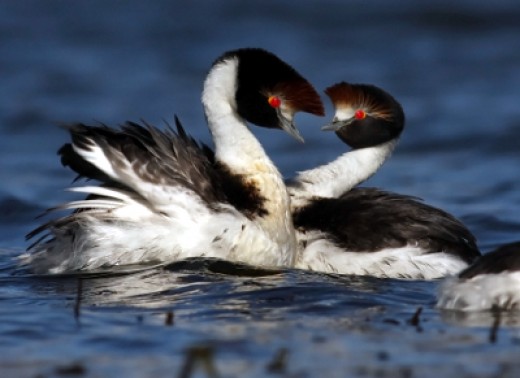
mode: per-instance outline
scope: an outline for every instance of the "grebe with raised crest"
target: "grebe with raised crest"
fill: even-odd
[[[413,197],[388,192],[373,188],[353,188],[358,184],[372,176],[392,153],[403,130],[405,117],[402,106],[389,94],[376,86],[341,82],[325,90],[336,108],[333,121],[322,129],[335,131],[338,137],[353,149],[332,162],[300,173],[288,186],[300,250],[295,267],[323,272],[407,279],[434,279],[459,272],[480,255],[474,236],[460,221],[446,212],[428,205]]]
[[[206,77],[202,97],[205,113],[215,147],[215,152],[191,139],[177,121],[178,132],[169,129],[162,131],[152,126],[127,123],[118,129],[78,124],[67,126],[72,142],[63,146],[59,152],[63,163],[84,178],[97,180],[102,184],[76,187],[69,190],[89,194],[86,199],[63,204],[55,209],[74,209],[73,213],[50,221],[28,234],[28,238],[39,237],[29,248],[24,260],[38,273],[55,273],[117,265],[174,261],[190,257],[214,257],[261,266],[293,266],[297,247],[290,209],[290,200],[282,177],[248,127],[246,121],[260,126],[284,130],[299,140],[303,140],[292,122],[297,110],[323,116],[323,105],[313,86],[291,67],[273,54],[261,49],[249,48],[227,52],[215,61]]]

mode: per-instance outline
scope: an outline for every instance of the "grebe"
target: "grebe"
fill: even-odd
[[[28,238],[44,233],[28,250],[31,254],[25,256],[35,271],[55,273],[115,265],[173,261],[190,257],[215,257],[262,266],[292,266],[297,248],[287,191],[282,177],[248,127],[246,121],[263,127],[283,129],[297,139],[303,140],[293,124],[294,112],[301,111],[323,116],[323,105],[313,86],[291,67],[274,55],[262,49],[238,49],[224,54],[212,65],[204,84],[202,101],[216,152],[190,138],[177,120],[177,133],[170,129],[163,131],[147,124],[141,125],[129,122],[118,129],[78,124],[68,126],[72,141],[59,150],[62,162],[84,178],[98,180],[102,185],[75,187],[70,191],[90,194],[86,199],[60,205],[57,209],[76,209],[72,214],[50,221],[28,234]]]
[[[485,254],[456,276],[446,278],[440,285],[438,292],[438,298],[437,307],[445,309],[467,311],[500,310],[520,310],[520,242],[515,242],[500,247],[492,252]]]
[[[354,149],[329,164],[300,173],[288,188],[291,197],[294,222],[300,247],[295,267],[325,272],[395,278],[418,279],[434,279],[459,272],[480,255],[474,236],[461,222],[448,213],[425,204],[416,198],[371,188],[351,188],[370,177],[391,154],[404,127],[404,113],[399,103],[389,94],[376,86],[341,82],[325,90],[337,109],[333,121],[322,129],[335,131],[339,138]]]
[[[335,131],[337,136],[352,149],[330,163],[298,173],[296,177],[289,183],[288,188],[293,206],[302,206],[316,197],[325,198],[337,198],[372,176],[391,155],[399,139],[404,126],[404,113],[401,106],[391,95],[377,87],[371,85],[353,84],[342,82],[329,87],[325,90],[336,109],[333,121],[321,129],[327,131]]]

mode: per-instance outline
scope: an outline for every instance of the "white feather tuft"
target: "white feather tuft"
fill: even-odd
[[[478,275],[469,279],[461,279],[458,277],[450,277],[444,280],[439,286],[437,298],[437,307],[444,309],[466,311],[479,311],[495,309],[509,310],[514,309],[520,310],[520,272],[504,272],[496,274],[486,274]]]

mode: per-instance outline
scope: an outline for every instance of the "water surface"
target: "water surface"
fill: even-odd
[[[258,271],[211,261],[200,261],[163,267],[135,267],[95,274],[48,277],[35,276],[17,267],[14,259],[26,246],[23,235],[38,224],[34,217],[46,208],[72,198],[62,191],[75,176],[61,167],[55,152],[68,136],[56,125],[62,122],[102,122],[113,125],[129,120],[144,119],[157,125],[177,114],[194,137],[210,143],[199,99],[203,79],[212,61],[225,50],[253,45],[271,50],[292,64],[320,90],[340,80],[377,84],[390,92],[403,104],[408,122],[395,156],[366,184],[417,196],[461,218],[475,234],[483,251],[520,238],[520,181],[517,169],[520,161],[520,49],[520,7],[516,1],[504,0],[491,3],[470,1],[413,2],[303,1],[296,3],[273,1],[177,2],[97,1],[0,2],[0,351],[1,377],[106,376],[150,377],[163,376],[415,377],[457,376],[462,377],[517,377],[520,371],[518,315],[444,313],[434,309],[436,282],[404,281],[316,274],[294,270]],[[296,116],[307,143],[300,145],[283,133],[270,130],[255,131],[284,175],[329,161],[346,149],[333,135],[318,131],[325,120],[307,115]]]

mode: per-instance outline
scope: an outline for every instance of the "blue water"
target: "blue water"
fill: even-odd
[[[436,311],[434,307],[436,283],[331,276],[297,271],[261,272],[206,261],[155,268],[136,267],[134,272],[113,272],[92,276],[36,277],[18,268],[13,260],[26,246],[23,235],[38,223],[34,218],[44,209],[70,198],[63,190],[74,176],[61,166],[55,152],[68,137],[56,124],[75,121],[117,124],[129,119],[161,123],[177,114],[194,137],[210,142],[199,99],[203,79],[212,61],[225,50],[247,46],[265,47],[289,62],[321,90],[339,80],[377,84],[390,92],[403,104],[408,122],[396,154],[368,184],[419,197],[461,218],[475,234],[483,251],[520,238],[520,5],[516,0],[481,1],[298,1],[145,2],[137,1],[33,1],[0,1],[0,377],[109,376],[144,377],[172,376],[223,377],[348,377],[517,377],[520,373],[518,315],[512,314],[498,319],[492,314],[463,315]],[[285,176],[330,160],[346,149],[333,135],[318,131],[325,120],[298,114],[297,121],[307,143],[301,146],[281,132],[258,130],[257,134]],[[422,308],[418,322],[410,321],[418,308]],[[492,323],[501,325],[493,333]]]

